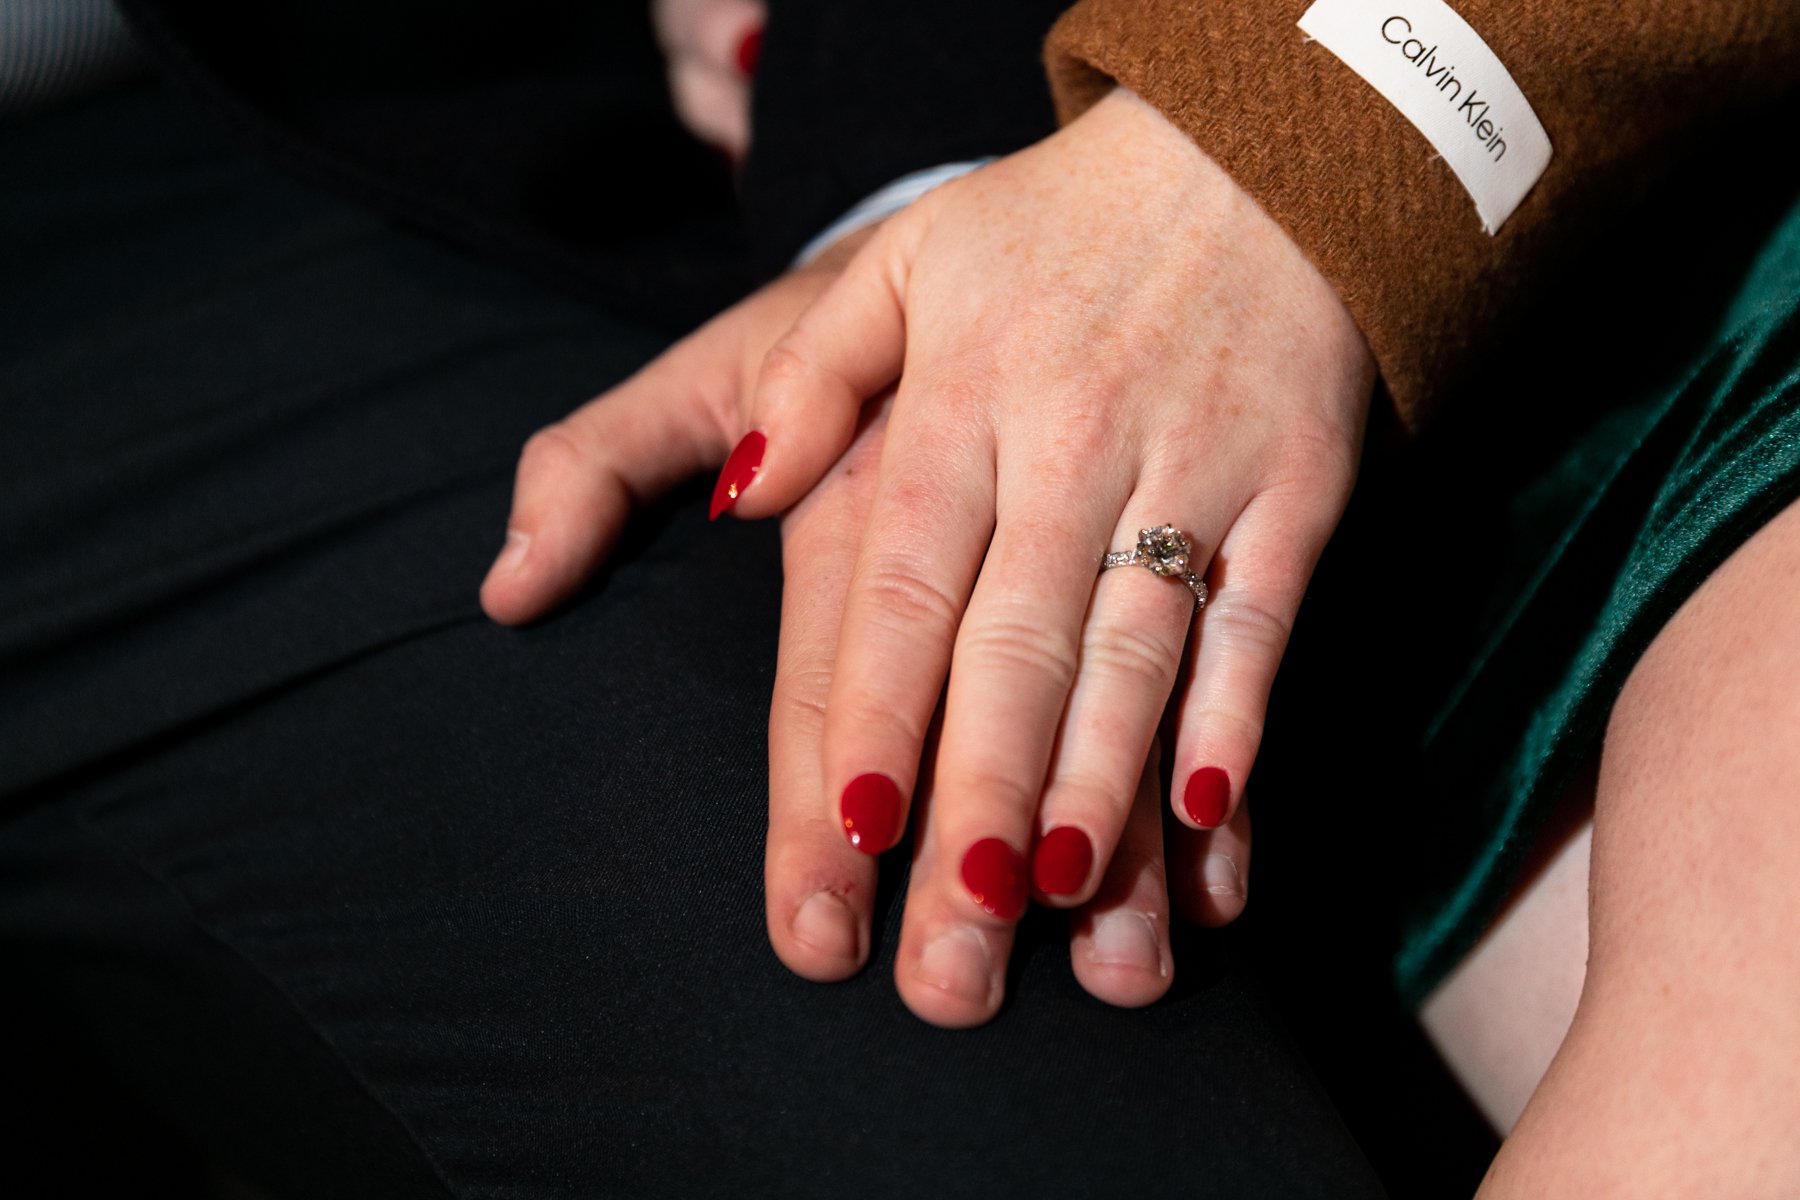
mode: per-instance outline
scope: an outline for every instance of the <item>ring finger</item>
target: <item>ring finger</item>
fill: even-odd
[[[1083,631],[1079,670],[1070,695],[1038,820],[1032,859],[1032,884],[1039,899],[1056,906],[1078,905],[1092,895],[1127,818],[1145,758],[1171,692],[1197,604],[1190,581],[1204,575],[1209,554],[1229,516],[1217,502],[1197,504],[1170,499],[1183,490],[1170,482],[1141,488],[1115,531],[1114,548],[1133,551],[1136,562],[1100,572]],[[1165,523],[1175,513],[1198,517],[1183,528]],[[1229,495],[1229,489],[1213,488],[1212,496]]]

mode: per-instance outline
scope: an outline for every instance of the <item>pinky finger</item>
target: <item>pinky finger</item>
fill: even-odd
[[[1164,860],[1157,749],[1153,747],[1124,829],[1095,898],[1073,912],[1071,959],[1074,973],[1085,990],[1102,1001],[1122,1007],[1140,1007],[1153,1003],[1167,992],[1174,978],[1169,931],[1169,899]]]
[[[1177,731],[1171,800],[1176,817],[1190,829],[1213,829],[1227,824],[1237,806],[1261,742],[1268,698],[1310,576],[1331,528],[1310,528],[1287,515],[1285,498],[1261,497],[1243,512],[1220,548],[1211,571],[1212,598],[1195,623],[1189,671],[1176,687]]]

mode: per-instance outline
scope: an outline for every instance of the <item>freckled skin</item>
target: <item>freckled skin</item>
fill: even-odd
[[[1176,130],[1132,97],[1118,92],[1046,142],[941,187],[891,220],[857,266],[901,294],[907,367],[892,419],[910,434],[884,447],[879,486],[897,511],[929,509],[971,472],[995,477],[994,508],[966,514],[974,528],[993,528],[977,583],[1041,573],[1046,544],[1103,542],[1135,486],[1155,508],[1139,524],[1265,509],[1285,528],[1279,548],[1249,532],[1231,554],[1218,554],[1230,528],[1205,527],[1205,558],[1231,558],[1233,581],[1209,619],[1222,645],[1249,596],[1279,612],[1297,604],[1307,567],[1348,498],[1373,372],[1367,349],[1336,295],[1280,230]],[[918,839],[895,971],[902,998],[924,1019],[953,1026],[987,1020],[1004,981],[965,999],[918,973],[923,952],[959,925],[974,922],[998,972],[1011,942],[1010,918],[971,901],[964,852],[988,839],[1029,846],[1033,831],[956,781],[1001,752],[1035,761],[1056,731],[1065,692],[1039,705],[1029,681],[1008,686],[981,664],[988,641],[974,600],[958,633],[935,763],[936,794]],[[1247,831],[1234,823],[1265,689],[1260,666],[1226,704],[1245,716],[1214,718],[1198,700],[1174,751],[1184,776],[1207,758],[1237,784],[1208,818],[1220,824],[1216,846],[1239,846]],[[883,769],[890,757],[872,738],[883,722],[850,715],[913,702],[857,700],[859,690],[943,669],[935,651],[901,654],[870,674],[835,675],[824,717],[827,790],[835,770]],[[953,553],[955,520],[871,531],[870,542],[911,572]],[[1053,638],[1024,658],[1056,676],[1106,657],[1074,655],[1079,629]],[[1062,735],[1065,754],[1091,729],[1125,745],[1151,736],[1153,721],[1116,728],[1072,716]],[[1098,819],[1097,862],[1121,848],[1122,809]],[[1052,824],[1059,784],[1037,767],[1041,825]],[[1132,901],[1153,915],[1171,907],[1160,877]],[[1141,996],[1116,975],[1084,978],[1104,996]],[[1210,895],[1197,909],[1229,919],[1242,899]],[[861,637],[853,596],[841,647]],[[1015,541],[1005,533],[1011,520],[1026,518],[1035,535]],[[1146,610],[1168,615],[1167,594],[1145,590]],[[1079,895],[1043,901],[1075,907],[1087,901],[1098,877]],[[1057,532],[1098,516],[1099,534]],[[916,693],[923,698],[943,685],[939,676]]]
[[[651,496],[703,462],[717,465],[752,429],[765,436],[765,453],[728,512],[739,520],[783,514],[783,618],[770,721],[770,826],[765,850],[767,934],[782,962],[810,980],[842,979],[863,966],[876,875],[893,861],[850,844],[837,805],[851,780],[875,772],[895,782],[912,871],[893,968],[901,999],[924,1021],[959,1027],[990,1020],[1001,1002],[1025,859],[966,858],[981,843],[1022,856],[1046,827],[1076,825],[1093,841],[1093,868],[1075,892],[1039,898],[1073,914],[1072,967],[1084,987],[1112,1004],[1148,1004],[1170,987],[1169,911],[1223,924],[1243,908],[1243,889],[1210,890],[1208,878],[1244,879],[1250,844],[1243,790],[1259,745],[1265,700],[1305,585],[1353,485],[1375,367],[1340,298],[1285,233],[1176,127],[1127,92],[1114,92],[1048,139],[941,187],[811,266],[785,276],[696,332],[624,385],[562,422],[568,441],[595,457],[591,475],[521,468],[513,516],[534,538],[530,572],[489,578],[482,601],[499,620],[528,620],[574,590],[616,534],[626,500]],[[1164,522],[1183,529],[1216,585],[1194,656],[1185,653],[1196,610],[1187,584],[1136,568],[1097,574],[1101,552]],[[1152,747],[1165,707],[1173,709],[1173,772],[1216,769],[1232,782],[1204,833],[1156,784]],[[1153,934],[1152,962],[1085,958],[1115,908]],[[1163,805],[1176,806],[1175,870],[1164,873]],[[996,905],[990,875],[1007,880]]]

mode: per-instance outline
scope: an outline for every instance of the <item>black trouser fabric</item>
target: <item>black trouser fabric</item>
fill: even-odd
[[[1027,920],[1005,1011],[981,1030],[940,1032],[905,1012],[890,978],[902,890],[900,854],[885,862],[873,963],[854,981],[822,987],[789,975],[768,949],[761,916],[767,713],[781,581],[775,526],[704,520],[704,483],[644,516],[605,577],[557,617],[520,632],[484,620],[475,589],[501,538],[516,450],[528,432],[634,370],[662,337],[298,188],[225,145],[167,91],[152,86],[0,126],[0,672],[0,947],[8,983],[72,1013],[125,1079],[214,1158],[276,1196],[1372,1196],[1381,1189],[1227,937],[1181,935],[1174,994],[1144,1012],[1109,1009],[1074,984],[1059,922]]]

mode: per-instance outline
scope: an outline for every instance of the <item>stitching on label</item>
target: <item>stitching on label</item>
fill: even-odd
[[[1550,141],[1520,87],[1478,33],[1442,0],[1316,0],[1297,23],[1309,41],[1317,41],[1394,105],[1424,136],[1473,198],[1484,231],[1495,235],[1543,173],[1551,157]]]

